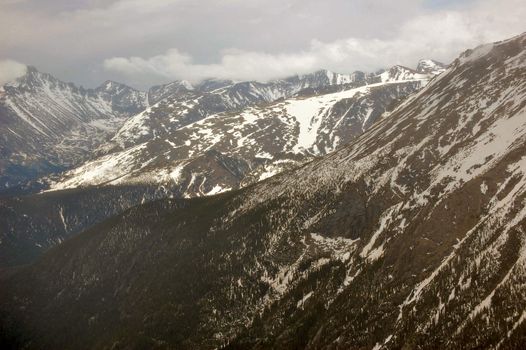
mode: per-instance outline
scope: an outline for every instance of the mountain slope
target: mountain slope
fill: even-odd
[[[17,197],[0,197],[0,269],[6,267],[27,264],[32,262],[43,253],[63,241],[68,237],[83,231],[93,225],[120,213],[129,208],[141,203],[161,198],[165,198],[175,195],[161,188],[140,186],[105,186],[100,188],[78,189],[36,194]]]
[[[94,90],[79,88],[69,83],[65,83],[48,74],[39,72],[33,67],[28,67],[24,76],[0,88],[0,131],[1,135],[0,152],[0,187],[11,187],[28,180],[75,165],[86,158],[92,151],[121,127],[126,119],[145,108],[146,94],[135,90],[124,85],[108,81]]]
[[[253,105],[270,103],[283,98],[289,98],[302,91],[308,89],[343,88],[348,84],[359,82],[363,84],[366,80],[365,74],[361,73],[347,74],[340,74],[324,70],[296,77],[266,82],[259,82],[253,81],[241,82],[208,80],[194,86],[185,81],[178,81],[168,84],[151,88],[148,94],[150,105],[148,109],[130,119],[114,137],[100,151],[101,155],[139,145],[155,137],[164,137],[168,136],[178,129],[203,119],[211,115],[231,111],[236,111]]]
[[[175,187],[188,197],[210,194],[244,186],[298,165],[317,156],[326,154],[347,143],[361,134],[377,121],[385,111],[426,84],[433,75],[417,73],[402,67],[396,67],[378,76],[370,76],[365,81],[365,75],[339,76],[327,71],[321,71],[309,76],[270,83],[264,87],[250,82],[217,89],[212,95],[178,95],[179,100],[167,99],[131,119],[126,124],[104,148],[108,150],[112,144],[122,145],[105,155],[68,172],[52,186],[52,190],[104,184],[154,183]],[[268,104],[251,106],[252,102],[241,100],[239,96],[257,96],[262,101],[268,101],[300,91],[298,96]],[[234,107],[218,108],[227,112],[211,113],[215,110],[209,106],[203,109],[205,99],[211,99],[213,94],[226,104],[233,103]],[[256,89],[251,93],[238,94],[241,87]],[[195,114],[196,108],[205,114]]]
[[[351,144],[323,158],[244,189],[210,197],[187,200],[163,200],[136,207],[56,247],[34,265],[3,272],[0,305],[3,344],[39,348],[127,348],[132,347],[165,348],[331,348],[518,348],[526,342],[525,303],[526,234],[526,34],[509,40],[467,51],[445,72]]]
[[[80,189],[56,194],[38,194],[16,198],[0,197],[0,225],[3,229],[0,235],[0,267],[31,262],[43,252],[64,239],[131,206],[162,197],[190,197],[214,194],[256,182],[331,151],[347,143],[361,134],[377,121],[383,113],[420,88],[428,79],[380,83],[380,76],[369,76],[367,86],[365,74],[340,75],[326,71],[320,71],[312,74],[264,84],[256,83],[234,83],[226,81],[206,81],[194,87],[188,83],[177,82],[150,89],[147,95],[151,102],[165,96],[156,106],[130,119],[112,140],[122,138],[134,142],[128,135],[141,136],[134,128],[142,123],[136,121],[152,111],[159,114],[156,118],[164,123],[153,129],[154,135],[148,142],[99,157],[68,173],[62,181],[53,185],[53,189]],[[199,96],[199,102],[220,95],[231,96],[234,90],[238,96],[253,96],[257,90],[246,90],[243,94],[240,87],[265,87],[265,91],[274,86],[286,86],[293,91],[300,90],[296,97],[233,111],[214,114],[184,126],[178,125],[178,116],[164,115],[158,109],[164,102],[179,99],[178,108],[186,108],[188,96]],[[87,203],[101,202],[96,208],[75,204],[75,197]],[[126,198],[122,201],[109,199],[107,193]],[[108,89],[116,84],[109,82],[102,85]],[[111,147],[112,141],[98,150],[104,154],[103,148]],[[202,112],[206,114],[212,113],[201,104]],[[98,185],[98,188],[81,189],[89,185]],[[77,223],[64,225],[64,221]]]

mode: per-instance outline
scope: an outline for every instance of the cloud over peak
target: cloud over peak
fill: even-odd
[[[356,70],[372,71],[396,64],[401,64],[412,67],[422,58],[434,58],[448,63],[464,50],[486,42],[495,41],[517,33],[519,25],[508,28],[506,18],[498,14],[504,6],[501,1],[486,1],[468,9],[426,12],[408,19],[404,22],[387,38],[376,36],[364,38],[351,37],[330,41],[312,39],[305,49],[292,52],[270,52],[235,49],[223,50],[218,61],[210,63],[197,63],[193,56],[174,47],[162,54],[149,57],[138,56],[109,58],[104,61],[104,69],[141,80],[155,79],[170,80],[183,79],[197,81],[211,77],[238,80],[267,80],[295,74],[301,74],[324,68],[340,72],[348,72]],[[526,14],[524,10],[519,8],[518,13]],[[509,0],[510,4],[517,1]]]
[[[13,60],[0,60],[0,86],[12,81],[19,77],[25,75],[27,71],[27,66],[23,64]]]

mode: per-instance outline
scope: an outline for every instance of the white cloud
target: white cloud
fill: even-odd
[[[24,75],[27,70],[27,66],[18,62],[11,60],[0,60],[0,86],[17,78]]]
[[[481,2],[474,7],[445,11],[439,11],[424,13],[409,19],[387,38],[376,37],[366,38],[353,37],[327,42],[312,39],[309,48],[293,53],[271,53],[233,49],[223,51],[218,62],[209,64],[197,64],[192,56],[173,48],[163,54],[145,58],[137,57],[114,57],[104,61],[104,69],[139,79],[147,79],[152,76],[167,80],[184,79],[195,81],[211,77],[239,80],[266,80],[294,74],[310,72],[316,69],[325,68],[341,72],[349,72],[355,70],[373,71],[380,68],[398,64],[414,67],[420,58],[433,58],[448,63],[465,50],[483,43],[499,40],[520,33],[522,25],[521,19],[526,16],[526,6],[521,6],[517,0],[495,1]]]
[[[309,72],[319,63],[319,58],[311,52],[295,54],[270,54],[239,50],[231,50],[224,52],[220,62],[215,64],[200,64],[194,63],[192,57],[175,49],[170,49],[164,54],[145,59],[138,57],[123,58],[117,57],[105,60],[103,65],[106,69],[132,76],[142,75],[149,76],[153,75],[163,79],[184,79],[192,81],[197,81],[208,78],[232,79],[237,80],[265,80],[289,75],[295,72]]]

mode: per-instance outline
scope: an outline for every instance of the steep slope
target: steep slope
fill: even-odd
[[[3,272],[0,299],[2,344],[32,348],[218,348],[374,348],[520,348],[526,341],[525,309],[526,219],[526,34],[509,40],[467,51],[441,75],[350,145],[291,172],[284,173],[240,191],[189,200],[163,200],[136,207],[56,247],[34,265]]]
[[[38,72],[34,67],[28,67],[25,75],[13,82],[0,87],[0,130],[1,137],[0,148],[0,188],[11,187],[33,178],[78,164],[99,145],[123,125],[126,119],[145,108],[146,94],[135,90],[124,85],[109,81],[94,90],[87,90],[61,81],[48,74]]]
[[[319,156],[329,153],[360,135],[378,120],[383,113],[404,98],[421,88],[434,75],[418,73],[399,66],[377,76],[354,75],[344,76],[325,71],[264,85],[257,83],[243,83],[221,88],[210,94],[200,95],[194,90],[187,90],[188,95],[178,94],[179,101],[166,99],[131,119],[116,135],[108,145],[117,144],[122,151],[112,152],[66,173],[51,189],[61,189],[104,184],[156,183],[176,188],[188,197],[212,194],[250,184]],[[203,102],[212,96],[230,105],[215,109]],[[261,101],[268,101],[299,92],[296,97],[257,106],[248,97]],[[217,110],[229,110],[225,112],[212,113]]]

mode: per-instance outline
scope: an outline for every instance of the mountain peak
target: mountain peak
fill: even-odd
[[[6,86],[10,87],[23,88],[33,89],[44,85],[46,81],[60,82],[59,80],[47,73],[40,72],[35,66],[29,65],[28,64],[27,69],[25,74],[6,84]]]
[[[202,81],[194,87],[198,90],[203,91],[210,91],[228,86],[235,84],[236,82],[232,80],[227,80],[214,78],[210,78]]]
[[[173,95],[177,95],[183,93],[187,93],[194,90],[193,85],[189,81],[183,80],[177,80],[166,84],[154,86],[149,89],[148,94],[148,100],[150,105],[154,104],[167,97]]]
[[[447,67],[448,66],[438,61],[436,61],[432,59],[421,59],[418,63],[416,70],[419,73],[425,73],[438,74],[444,71]]]
[[[378,75],[382,82],[387,82],[407,80],[412,80],[426,77],[420,74],[416,71],[410,68],[400,65],[396,65],[383,72]]]
[[[121,91],[130,91],[135,90],[135,89],[128,86],[128,85],[111,80],[106,80],[106,81],[96,88],[95,91],[110,92],[118,93]]]
[[[122,85],[122,84],[115,82],[111,80],[106,80],[104,83],[99,86],[99,88],[104,88],[102,89],[108,90],[114,88],[115,85]]]
[[[296,79],[303,81],[307,83],[315,81],[319,81],[321,79],[327,81],[329,85],[339,85],[351,83],[358,81],[362,81],[365,77],[364,73],[358,71],[351,73],[337,73],[327,69],[321,69],[312,73],[300,75],[285,80]]]

